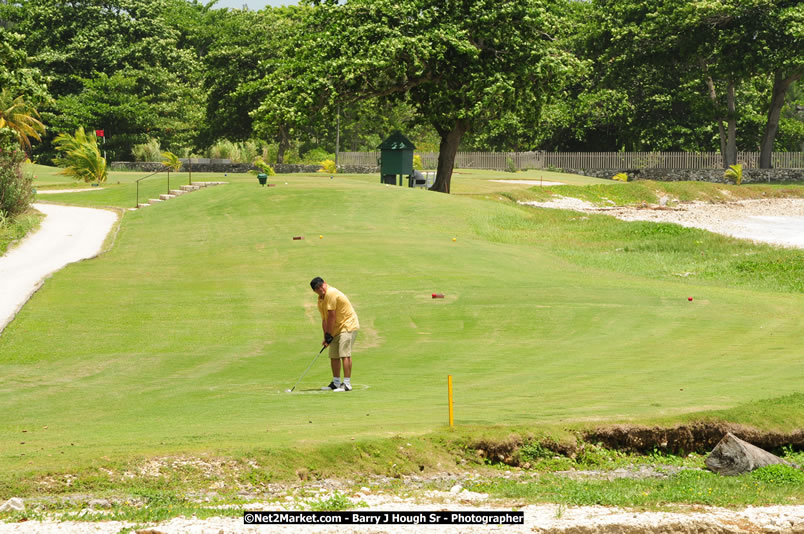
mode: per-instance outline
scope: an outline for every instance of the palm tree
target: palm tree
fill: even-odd
[[[162,163],[168,169],[167,172],[168,194],[170,194],[170,171],[178,172],[182,166],[182,162],[180,160],[177,155],[169,151],[165,151],[161,153],[163,158]]]
[[[61,174],[89,183],[93,181],[100,183],[105,182],[108,176],[105,158],[102,157],[97,144],[97,139],[95,135],[87,135],[82,126],[72,135],[63,132],[54,139],[58,151],[64,154],[57,159],[58,164],[66,166]]]
[[[13,131],[15,135],[18,139],[22,148],[28,153],[31,148],[30,138],[41,140],[40,134],[45,132],[45,127],[43,123],[38,120],[39,114],[33,106],[24,100],[23,95],[13,98],[7,89],[4,87],[0,93],[0,128],[7,128]]]
[[[163,157],[162,164],[169,169],[168,172],[172,171],[177,172],[181,169],[182,163],[177,155],[169,151],[165,151],[161,153],[162,157]]]

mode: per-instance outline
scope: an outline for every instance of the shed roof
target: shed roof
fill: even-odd
[[[407,149],[411,150],[415,150],[415,145],[400,132],[399,131],[395,131],[377,147],[381,150],[403,150]]]

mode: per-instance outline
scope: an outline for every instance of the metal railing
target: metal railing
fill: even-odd
[[[135,208],[139,208],[139,183],[144,180],[166,171],[166,169],[162,169],[164,170],[157,171],[141,178],[136,180],[136,201]],[[167,181],[167,194],[170,194],[170,180],[169,171],[168,170]]]

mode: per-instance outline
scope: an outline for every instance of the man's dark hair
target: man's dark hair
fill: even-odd
[[[316,289],[324,283],[324,280],[320,277],[314,277],[310,283],[311,288],[315,291]]]

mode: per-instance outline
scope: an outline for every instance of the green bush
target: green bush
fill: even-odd
[[[736,185],[740,185],[743,177],[743,168],[741,164],[736,164],[734,165],[730,165],[728,169],[725,171],[724,176],[726,179],[730,179],[734,180]]]
[[[228,159],[234,162],[241,162],[241,151],[237,144],[225,139],[221,139],[209,148],[208,153],[210,158],[217,159]]]
[[[135,161],[150,162],[158,162],[162,161],[162,152],[160,146],[160,142],[154,138],[149,138],[148,143],[134,145],[132,148],[132,154],[134,155]]]
[[[105,182],[108,176],[106,161],[101,155],[97,143],[97,138],[94,132],[86,134],[83,127],[79,127],[74,136],[67,133],[59,134],[53,141],[60,154],[56,161],[61,166],[66,167],[60,173],[76,180],[83,181],[87,183],[95,181],[99,183]]]
[[[264,173],[270,176],[275,176],[275,172],[273,168],[263,160],[263,158],[258,156],[254,160],[252,164],[258,167],[259,171],[250,171],[255,174]]]
[[[325,159],[318,163],[323,167],[318,171],[325,173],[334,174],[338,171],[334,160],[330,159]]]
[[[278,144],[274,143],[275,144],[271,144],[263,146],[261,150],[261,157],[265,162],[272,163],[277,163],[278,151],[279,149]]]
[[[263,149],[260,142],[252,140],[241,142],[233,142],[222,138],[209,148],[207,152],[209,157],[215,159],[228,159],[233,163],[250,163],[260,156],[264,159],[270,160],[270,158],[265,158],[268,154]]]
[[[413,160],[413,168],[416,170],[423,170],[423,165],[422,160],[420,155],[414,155]]]
[[[170,170],[177,172],[181,169],[182,163],[178,157],[178,156],[169,151],[164,151],[166,152],[162,152],[162,164]]]
[[[514,173],[518,170],[517,169],[516,165],[513,159],[509,157],[506,157],[506,171],[509,172]]]
[[[301,163],[308,164],[319,164],[324,160],[330,159],[334,160],[334,154],[329,153],[325,150],[321,148],[314,148],[303,155]]]
[[[532,441],[522,446],[520,450],[520,456],[522,460],[530,462],[542,459],[552,458],[555,454],[550,450],[541,445],[539,442]]]
[[[10,136],[5,133],[9,130],[2,130],[4,135],[0,135],[0,219],[13,218],[27,210],[31,202],[33,195],[32,178],[31,174],[22,172],[22,164],[25,160],[25,154],[18,145],[12,142]]]
[[[796,485],[800,487],[804,487],[804,472],[789,465],[778,464],[771,465],[757,469],[749,475],[754,479],[768,484],[777,485],[783,485],[787,484]]]

